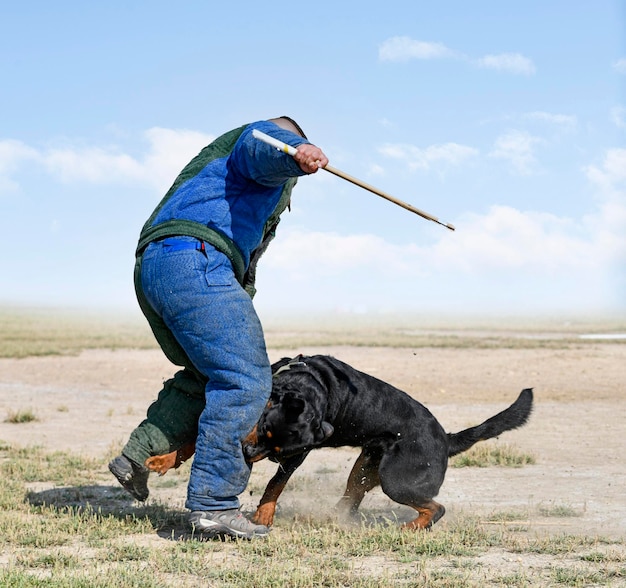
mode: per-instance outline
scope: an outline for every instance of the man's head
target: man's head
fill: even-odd
[[[269,119],[270,121],[274,123],[278,126],[284,129],[292,132],[299,135],[304,138],[307,138],[301,128],[294,120],[289,117],[285,116],[281,116],[281,117]]]

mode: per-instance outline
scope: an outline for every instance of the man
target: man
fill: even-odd
[[[298,125],[286,116],[246,125],[223,135],[206,147],[183,170],[142,230],[137,251],[135,283],[140,306],[166,356],[175,364],[185,367],[166,383],[156,402],[149,408],[146,419],[133,432],[121,455],[112,460],[108,467],[125,489],[140,501],[148,497],[148,472],[143,464],[148,457],[178,449],[197,434],[195,454],[188,487],[186,506],[191,511],[190,522],[195,529],[206,534],[249,538],[267,535],[269,528],[251,522],[240,513],[238,497],[249,481],[250,469],[243,458],[241,443],[256,423],[271,392],[271,373],[262,328],[252,304],[256,263],[273,236],[280,213],[289,205],[291,191],[298,176],[314,173],[329,163],[321,149],[309,143]],[[251,136],[254,128],[297,148],[294,158]]]

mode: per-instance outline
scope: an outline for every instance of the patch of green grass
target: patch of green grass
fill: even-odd
[[[524,588],[534,585],[529,579],[529,575],[522,571],[513,573],[492,578],[493,585],[509,588]]]
[[[545,517],[567,518],[568,517],[580,517],[583,513],[583,509],[577,509],[573,507],[567,505],[557,504],[546,506],[541,506],[538,508],[539,514]]]
[[[515,522],[524,521],[528,519],[528,511],[496,511],[489,514],[489,521],[500,522]]]
[[[514,551],[548,555],[560,555],[573,553],[583,548],[587,548],[597,546],[598,542],[605,541],[600,538],[574,535],[561,534],[553,536],[545,536],[534,538],[530,541],[521,543],[516,547],[513,545],[508,546]]]
[[[149,559],[150,555],[150,550],[148,547],[135,545],[130,543],[111,545],[103,556],[107,561],[112,562],[145,561]]]
[[[34,422],[39,420],[34,413],[32,409],[20,409],[15,411],[10,411],[4,421],[6,423],[18,424]]]
[[[621,586],[626,576],[626,569],[618,570],[599,569],[597,570],[586,570],[578,566],[571,567],[557,567],[551,571],[551,577],[554,583],[560,586],[584,587],[591,586],[611,586],[613,581],[619,581]]]
[[[586,554],[581,556],[581,560],[588,562],[601,563],[626,563],[626,554],[613,550],[609,550],[605,552],[595,551]]]
[[[49,453],[45,451],[41,447],[33,446],[25,448],[15,448],[8,446],[0,449],[0,475],[3,480],[9,479],[15,482],[50,482],[71,484],[83,481],[93,482],[96,472],[101,471],[101,465],[97,460],[63,452],[55,452]]]
[[[463,453],[453,457],[450,461],[450,467],[456,468],[469,467],[488,467],[492,466],[515,467],[521,467],[525,465],[531,465],[536,463],[536,459],[533,455],[521,452],[513,446],[509,445],[496,445],[489,443],[484,443],[475,446]]]
[[[63,569],[76,569],[82,565],[80,557],[71,553],[67,553],[59,549],[53,549],[43,554],[38,551],[25,553],[16,557],[16,562],[19,567],[35,569],[52,569],[56,570]]]

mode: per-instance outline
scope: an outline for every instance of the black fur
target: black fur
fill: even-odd
[[[255,442],[244,442],[244,454],[250,463],[267,457],[283,465],[271,483],[282,487],[312,449],[324,447],[355,446],[364,448],[349,478],[345,496],[340,503],[354,513],[366,492],[380,484],[384,492],[396,502],[414,507],[420,514],[413,527],[428,527],[444,514],[443,507],[432,500],[442,485],[450,456],[463,452],[479,441],[495,437],[504,432],[525,425],[531,412],[533,396],[531,389],[525,389],[511,406],[479,425],[457,433],[446,433],[437,420],[427,408],[404,392],[383,381],[357,370],[333,357],[317,355],[290,360],[286,358],[272,366],[275,373],[270,401],[258,423]]]

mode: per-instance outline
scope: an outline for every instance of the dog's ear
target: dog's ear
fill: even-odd
[[[282,403],[285,413],[285,421],[288,423],[297,421],[299,416],[301,415],[305,407],[305,400],[291,392],[286,392],[282,399]]]
[[[288,364],[292,359],[288,357],[284,357],[279,360],[271,365],[271,370],[273,375],[274,374],[281,368]]]
[[[334,427],[329,423],[325,421],[322,421],[321,426],[316,430],[315,435],[315,443],[322,443],[332,435],[334,431]]]
[[[284,367],[291,361],[292,361],[291,357],[281,357],[280,359],[272,364],[272,374],[275,374],[280,368]]]

